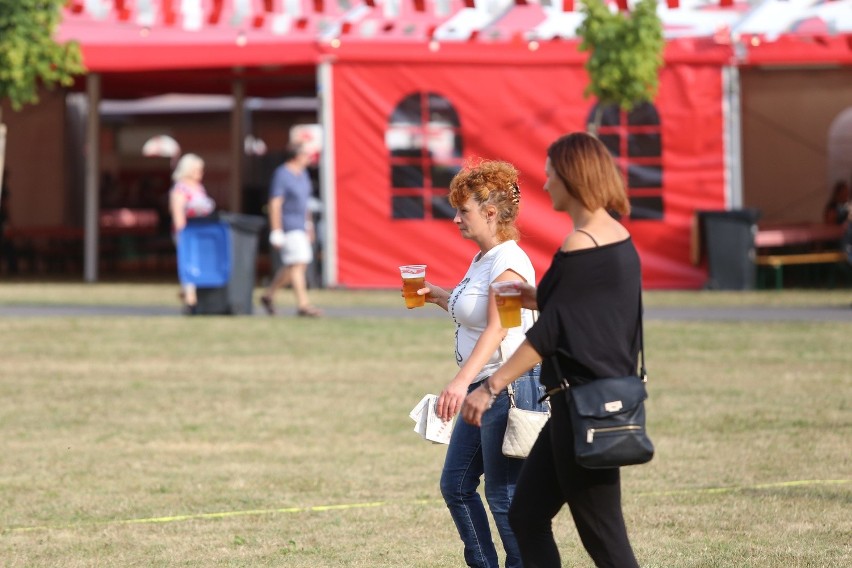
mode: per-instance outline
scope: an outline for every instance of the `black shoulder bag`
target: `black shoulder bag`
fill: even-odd
[[[647,377],[645,368],[642,311],[640,301],[639,330],[641,366],[639,375],[594,379],[584,384],[569,386],[568,380],[561,370],[557,356],[552,357],[556,373],[562,378],[560,388],[549,391],[548,396],[564,391],[568,405],[574,434],[575,460],[581,466],[592,469],[613,468],[650,462],[654,454],[654,446],[646,432],[644,402],[647,397],[646,387]]]

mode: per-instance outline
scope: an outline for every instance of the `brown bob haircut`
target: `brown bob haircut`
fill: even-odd
[[[578,201],[587,209],[592,211],[601,208],[626,216],[630,211],[630,204],[625,191],[623,179],[610,153],[601,141],[586,132],[575,132],[563,136],[552,143],[546,152],[552,167],[565,186],[569,194]]]
[[[471,197],[482,207],[492,204],[497,210],[497,235],[501,242],[519,239],[519,232],[515,225],[519,213],[520,191],[518,184],[518,170],[508,162],[483,160],[468,163],[455,175],[450,184],[448,199],[451,205],[458,209]]]

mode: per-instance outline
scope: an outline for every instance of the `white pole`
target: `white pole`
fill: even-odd
[[[98,278],[98,251],[99,229],[98,219],[99,203],[99,139],[100,125],[99,106],[101,94],[101,76],[95,72],[87,76],[87,85],[88,105],[86,135],[85,166],[84,232],[84,278],[86,282],[96,282]]]
[[[320,194],[323,206],[324,245],[323,252],[323,283],[325,287],[335,287],[338,283],[336,212],[336,196],[334,140],[333,102],[332,89],[332,65],[330,61],[323,61],[318,65],[317,74],[318,97],[320,102],[320,122],[322,129],[322,151],[320,161]]]
[[[743,207],[742,158],[741,100],[740,95],[740,78],[738,68],[733,65],[722,68],[722,74],[724,94],[723,99],[723,120],[725,151],[725,192],[727,209],[739,209]]]

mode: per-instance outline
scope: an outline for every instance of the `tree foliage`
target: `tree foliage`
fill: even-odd
[[[17,110],[25,104],[38,102],[38,89],[43,86],[49,88],[59,85],[68,86],[73,82],[73,76],[84,72],[79,46],[74,42],[60,44],[54,40],[54,33],[61,19],[61,9],[67,0],[0,0],[0,99],[8,98],[12,107]]]
[[[583,94],[595,96],[601,104],[617,104],[628,112],[636,103],[652,101],[657,92],[659,70],[663,63],[662,53],[664,48],[663,26],[656,12],[657,5],[656,0],[639,0],[630,13],[611,12],[604,0],[582,0],[582,12],[586,15],[578,30],[578,35],[583,38],[579,50],[591,53],[585,65],[591,81]]]

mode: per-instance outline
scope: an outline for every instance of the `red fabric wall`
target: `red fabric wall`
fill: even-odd
[[[593,101],[582,97],[587,78],[581,64],[541,65],[512,62],[500,65],[455,63],[381,63],[336,61],[333,67],[337,216],[338,284],[350,287],[386,288],[399,286],[398,264],[419,263],[428,264],[427,280],[450,288],[459,282],[477,249],[473,243],[462,239],[452,221],[392,220],[389,153],[385,145],[385,132],[391,113],[399,101],[413,92],[437,92],[451,101],[460,116],[465,156],[508,160],[520,170],[522,195],[520,223],[522,247],[529,253],[540,279],[572,224],[566,214],[553,212],[547,194],[542,191],[545,152],[549,143],[566,132],[584,129]],[[674,64],[662,70],[660,91],[655,103],[662,123],[665,217],[658,221],[624,221],[633,235],[643,261],[645,288],[699,288],[705,283],[706,273],[690,263],[690,237],[694,210],[724,208],[724,175],[721,71],[719,65]]]

